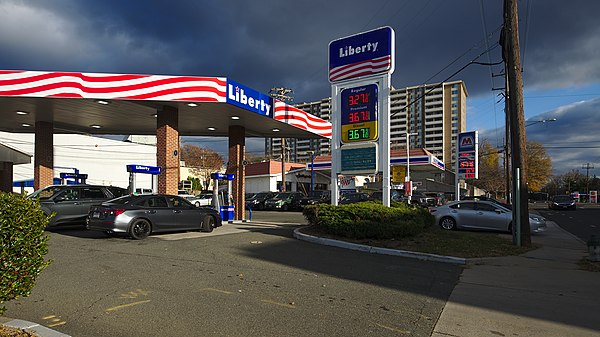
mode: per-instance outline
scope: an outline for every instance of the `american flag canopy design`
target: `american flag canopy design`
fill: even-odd
[[[0,96],[42,97],[131,100],[174,101],[215,102],[226,102],[226,79],[217,77],[170,76],[156,75],[108,74],[94,73],[55,72],[0,70]]]
[[[303,111],[278,100],[274,100],[275,111],[274,112],[274,119],[314,133],[327,138],[332,138],[332,127],[331,123]]]
[[[391,56],[385,56],[378,58],[364,61],[342,66],[331,68],[329,72],[329,80],[332,82],[364,76],[374,74],[390,71],[391,67]]]

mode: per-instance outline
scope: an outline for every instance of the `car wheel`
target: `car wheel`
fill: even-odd
[[[282,211],[288,211],[288,205],[286,204],[285,203],[282,207]]]
[[[212,232],[214,228],[215,223],[215,219],[213,216],[209,215],[205,215],[202,221],[201,227],[201,231],[204,232]]]
[[[456,229],[456,222],[453,218],[447,217],[445,217],[440,220],[440,227],[446,230],[452,230]]]
[[[265,208],[264,204],[259,204],[258,209],[259,210],[264,210]]]
[[[146,238],[151,234],[152,228],[151,224],[148,220],[144,219],[136,219],[131,225],[129,229],[129,234],[133,239],[138,240],[142,240]]]

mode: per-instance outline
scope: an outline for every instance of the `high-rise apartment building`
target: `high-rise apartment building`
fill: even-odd
[[[467,92],[463,80],[443,83],[428,84],[397,89],[392,89],[390,97],[391,104],[390,137],[392,148],[404,148],[406,144],[406,133],[417,133],[410,138],[410,148],[424,148],[428,150],[445,163],[447,168],[453,169],[457,138],[458,133],[466,131],[466,102]],[[299,162],[310,162],[311,154],[320,155],[330,153],[330,139],[286,139],[286,161]],[[330,120],[331,112],[331,99],[327,98],[316,102],[297,104],[296,107],[323,119]],[[266,139],[265,146],[265,155],[271,158],[281,158],[281,139]]]

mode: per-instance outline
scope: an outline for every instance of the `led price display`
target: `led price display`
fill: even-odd
[[[376,84],[371,84],[345,89],[341,91],[341,118],[342,142],[347,143],[376,140],[378,136],[377,128],[378,126],[377,105],[378,99],[378,89]]]
[[[458,160],[458,166],[459,174],[465,178],[463,179],[475,179],[476,170],[476,166],[475,155],[476,154],[468,152],[466,153],[460,153]]]

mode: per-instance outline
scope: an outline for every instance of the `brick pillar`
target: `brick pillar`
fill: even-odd
[[[244,187],[245,167],[243,164],[245,152],[245,128],[241,126],[229,126],[229,148],[227,173],[231,173],[235,174],[235,178],[232,184],[232,193],[234,201],[235,211],[235,220],[244,220],[245,216],[245,185]]]
[[[157,112],[157,129],[156,133],[157,139],[157,166],[161,167],[161,173],[158,177],[158,192],[161,193],[177,195],[179,179],[179,170],[180,166],[179,147],[178,116],[178,109],[166,106],[161,110]]]
[[[0,191],[8,192],[12,192],[13,174],[13,163],[11,162],[0,162]]]
[[[35,125],[34,169],[34,189],[37,190],[53,184],[53,179],[54,175],[53,170],[53,123],[51,122],[38,121]]]

